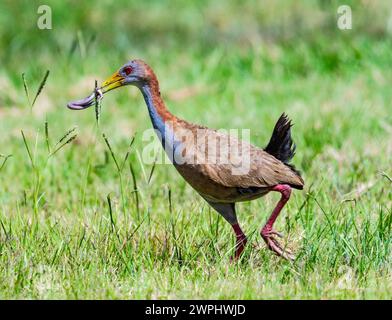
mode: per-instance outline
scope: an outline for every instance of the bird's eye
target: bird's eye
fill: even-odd
[[[127,75],[131,74],[132,70],[132,68],[128,66],[129,67],[125,67],[123,70],[123,72]]]

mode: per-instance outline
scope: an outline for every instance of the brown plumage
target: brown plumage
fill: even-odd
[[[191,164],[187,163],[180,165],[175,164],[176,167],[186,180],[205,198],[211,201],[224,202],[235,202],[249,200],[253,199],[258,193],[262,194],[273,186],[280,184],[286,184],[294,188],[302,189],[304,182],[297,172],[293,167],[286,164],[281,161],[262,149],[228,135],[219,133],[218,131],[190,124],[183,120],[175,125],[174,132],[181,132],[183,126],[184,127],[199,137],[201,137],[208,141],[219,141],[216,148],[209,148],[210,156],[214,159],[213,151],[216,155],[217,163],[211,163]],[[236,162],[227,157],[228,152],[225,152],[218,147],[233,146],[240,146],[242,153],[250,155],[250,162],[249,171],[244,174],[238,175],[233,175],[233,164],[229,162]],[[205,149],[203,144],[192,144],[185,139],[186,151],[187,156],[192,159],[197,158],[202,158],[205,154]]]
[[[299,173],[290,162],[295,152],[295,146],[291,138],[291,122],[284,113],[276,123],[271,139],[265,149],[259,148],[225,133],[190,123],[175,116],[168,111],[161,96],[158,81],[152,69],[144,62],[140,60],[133,60],[126,64],[102,85],[99,91],[103,94],[115,88],[129,84],[137,86],[142,93],[146,102],[152,123],[158,134],[169,157],[178,171],[189,184],[219,213],[231,224],[237,237],[235,258],[239,258],[246,244],[246,237],[239,226],[235,210],[235,202],[253,200],[273,191],[280,192],[282,196],[268,221],[261,231],[261,235],[270,249],[279,255],[292,260],[293,255],[280,244],[275,237],[281,235],[273,229],[273,225],[281,210],[290,197],[291,188],[302,189],[305,184]],[[83,109],[93,104],[93,100],[96,95],[67,105],[72,109]]]

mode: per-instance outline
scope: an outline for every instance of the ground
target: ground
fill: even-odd
[[[222,5],[220,1],[204,1],[189,6],[174,0],[169,7],[154,1],[143,7],[136,2],[120,1],[113,5],[92,2],[74,3],[75,10],[69,10],[64,3],[49,1],[53,15],[53,30],[39,30],[36,25],[38,3],[15,1],[0,4],[0,41],[2,45],[0,81],[0,298],[159,299],[171,298],[236,299],[392,299],[391,229],[392,225],[391,161],[392,145],[391,35],[388,25],[388,2],[347,1],[353,8],[354,29],[342,31],[336,27],[336,1],[328,5],[323,1],[300,5],[296,2],[270,2],[263,6],[252,1]],[[169,109],[179,117],[213,128],[250,129],[251,142],[261,147],[266,145],[276,121],[283,111],[295,122],[291,132],[298,149],[292,162],[302,171],[306,185],[304,191],[296,191],[275,225],[298,256],[293,263],[280,259],[267,250],[259,232],[279,198],[277,193],[237,206],[238,216],[249,241],[242,260],[236,264],[229,263],[235,240],[230,226],[203,201],[182,179],[171,165],[143,164],[143,132],[151,127],[144,101],[136,88],[127,87],[111,93],[103,102],[98,127],[94,107],[79,113],[65,108],[68,101],[84,97],[93,89],[95,79],[102,82],[130,58],[142,58],[153,67],[161,83],[161,91]],[[33,107],[28,103],[22,79],[24,72],[31,102],[47,70],[51,70],[47,80]],[[76,138],[56,152],[51,153],[75,134]],[[57,142],[75,126],[74,131],[56,147]],[[111,151],[103,137],[103,132],[111,146]]]

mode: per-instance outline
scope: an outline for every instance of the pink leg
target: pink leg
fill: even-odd
[[[236,223],[232,225],[234,231],[236,235],[236,247],[235,256],[231,259],[234,260],[238,260],[242,253],[244,249],[247,242],[247,240],[246,236],[243,232],[238,223]]]
[[[239,259],[244,249],[247,242],[247,239],[245,235],[239,225],[238,222],[235,210],[235,203],[216,203],[207,201],[209,204],[229,222],[233,229],[235,233],[236,237],[236,248],[235,255],[230,259],[235,261]]]
[[[294,260],[295,258],[291,251],[284,248],[277,240],[274,236],[282,237],[282,235],[273,229],[273,225],[281,211],[289,199],[291,192],[291,186],[283,184],[281,185],[277,185],[271,189],[274,191],[280,192],[282,196],[267,222],[261,231],[261,235],[267,245],[269,249],[278,255],[289,260]]]

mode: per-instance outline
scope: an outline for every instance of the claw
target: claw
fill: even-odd
[[[291,261],[295,260],[295,256],[290,249],[283,247],[274,236],[275,235],[281,238],[281,234],[273,230],[266,232],[262,232],[262,234],[261,234],[269,249],[275,253],[275,254],[284,258]]]
[[[279,238],[283,238],[283,234],[279,232],[272,229],[270,232],[270,234],[278,236]]]
[[[277,231],[273,229],[269,230],[267,230],[263,231],[264,235],[267,236],[275,235],[279,237],[279,238],[283,238],[283,234],[282,233]]]

